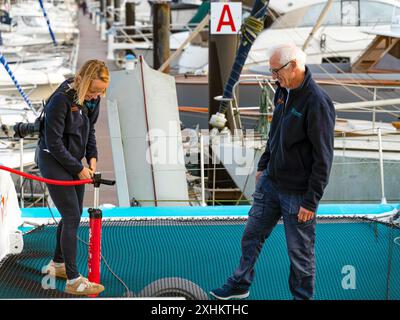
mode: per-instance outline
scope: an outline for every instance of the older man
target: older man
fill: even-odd
[[[256,177],[257,182],[254,199],[242,239],[242,254],[239,265],[223,286],[209,293],[218,299],[245,298],[249,297],[249,288],[254,278],[254,266],[264,243],[281,217],[283,221],[290,264],[289,287],[294,299],[312,299],[314,291],[315,267],[315,255],[314,251],[316,222],[315,213],[329,178],[333,157],[335,111],[331,99],[313,80],[310,71],[305,64],[306,56],[303,51],[291,44],[286,44],[275,48],[270,57],[270,70],[276,82],[277,88],[274,99],[275,108],[266,149],[259,162]]]

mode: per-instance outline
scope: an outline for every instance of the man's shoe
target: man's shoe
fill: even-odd
[[[92,282],[91,282],[86,278],[82,276],[80,276],[75,282],[71,284],[67,282],[65,289],[65,292],[69,294],[76,295],[97,295],[101,293],[105,289],[103,285]]]
[[[63,279],[67,279],[65,264],[56,264],[52,259],[49,264],[46,267],[46,271],[50,276]]]
[[[220,288],[218,288],[211,291],[210,292],[211,295],[220,300],[239,299],[244,299],[248,297],[249,295],[249,290],[237,289],[230,286],[226,284],[225,284]]]

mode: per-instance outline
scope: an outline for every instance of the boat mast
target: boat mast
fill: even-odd
[[[307,38],[304,44],[303,45],[302,50],[305,51],[309,44],[309,43],[313,37],[316,32],[320,27],[324,21],[332,5],[334,0],[329,0],[326,4],[321,13],[317,21]]]

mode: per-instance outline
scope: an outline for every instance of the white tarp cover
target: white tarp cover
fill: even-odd
[[[7,172],[0,170],[0,260],[10,253],[10,234],[11,234],[18,230],[18,226],[22,225],[21,211],[18,204],[18,200],[16,192],[13,181],[10,174]]]

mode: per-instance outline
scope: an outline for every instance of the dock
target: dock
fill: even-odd
[[[116,70],[115,64],[108,62],[106,58],[107,52],[107,44],[100,39],[100,35],[95,26],[91,22],[88,15],[84,16],[80,10],[79,15],[79,27],[80,33],[79,50],[77,66],[77,71],[88,59],[98,59],[107,62],[110,72]],[[99,156],[97,170],[102,173],[103,177],[107,179],[115,179],[114,168],[112,156],[110,139],[106,107],[107,109],[106,97],[102,98],[100,107],[101,109],[99,118],[95,127],[98,152]],[[100,204],[109,204],[118,205],[116,186],[110,186],[102,185],[100,189]],[[84,207],[89,207],[93,206],[93,186],[89,185],[86,189],[84,201]]]

